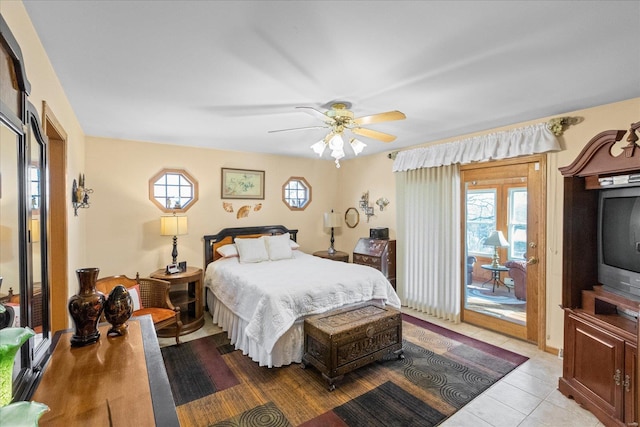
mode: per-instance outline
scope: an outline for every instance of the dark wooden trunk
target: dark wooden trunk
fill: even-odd
[[[357,305],[339,309],[307,318],[304,325],[305,337],[305,352],[303,358],[303,366],[312,365],[320,371],[329,384],[329,390],[335,389],[335,382],[343,377],[347,373],[355,369],[380,359],[392,353],[396,353],[402,359],[402,319],[400,311],[389,306],[383,307],[370,302]]]

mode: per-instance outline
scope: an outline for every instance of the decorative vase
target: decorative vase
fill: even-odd
[[[35,336],[35,332],[28,327],[24,328],[7,328],[0,330],[0,408],[11,403],[12,395],[13,368],[15,356],[19,348],[30,338]]]
[[[49,411],[49,407],[43,403],[35,402],[19,401],[0,408],[0,420],[2,420],[2,424],[13,427],[37,427],[39,418],[46,412]]]
[[[133,303],[132,298],[127,289],[122,285],[117,285],[110,292],[105,303],[104,310],[105,318],[112,326],[106,335],[113,336],[121,336],[127,332],[127,323],[133,312]]]
[[[83,346],[97,342],[100,336],[97,325],[104,308],[105,300],[105,295],[96,290],[96,282],[99,272],[99,268],[83,268],[76,270],[79,283],[79,293],[70,298],[68,304],[68,308],[75,325],[75,332],[71,339],[71,346]]]

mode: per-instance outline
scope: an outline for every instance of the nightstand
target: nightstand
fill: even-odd
[[[180,336],[195,331],[204,325],[203,306],[203,286],[202,269],[194,267],[187,267],[186,271],[173,274],[167,274],[164,269],[160,269],[152,273],[150,277],[167,281],[171,283],[169,297],[173,305],[180,307],[181,319],[183,326]],[[168,327],[158,331],[158,337],[175,337],[175,329]]]
[[[340,251],[336,251],[333,255],[330,255],[327,250],[323,250],[325,251],[318,251],[313,253],[313,255],[319,257],[334,260],[336,261],[349,262],[349,254],[345,252]]]

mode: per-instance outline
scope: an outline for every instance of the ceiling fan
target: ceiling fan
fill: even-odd
[[[321,120],[323,125],[269,131],[269,133],[315,129],[330,129],[329,133],[321,140],[311,146],[315,153],[321,157],[327,146],[331,149],[331,156],[335,159],[336,167],[340,167],[339,160],[345,156],[343,134],[347,131],[357,135],[378,140],[387,143],[394,141],[396,136],[386,133],[362,127],[363,126],[378,123],[406,119],[405,114],[396,110],[355,118],[353,113],[344,102],[337,102],[332,104],[330,109],[324,112],[312,107],[301,106],[297,108]],[[356,156],[363,151],[366,144],[352,136],[349,142]]]

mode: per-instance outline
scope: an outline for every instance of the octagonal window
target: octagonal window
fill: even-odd
[[[291,177],[283,186],[283,194],[282,201],[292,210],[304,210],[311,203],[311,192],[312,190],[310,185],[303,177]]]
[[[178,169],[164,169],[149,180],[149,199],[164,212],[186,212],[198,199],[198,183],[189,173],[184,170]]]

